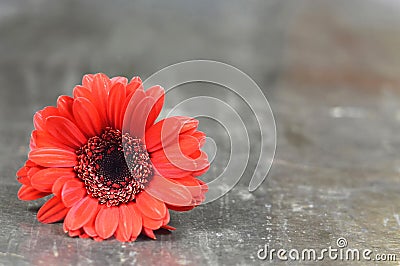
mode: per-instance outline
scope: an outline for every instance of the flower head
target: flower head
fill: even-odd
[[[49,195],[53,195],[40,209],[37,214],[38,220],[44,223],[51,223],[64,220],[64,229],[70,236],[91,237],[97,240],[104,240],[113,236],[120,241],[134,241],[141,232],[150,237],[155,238],[153,230],[163,228],[174,230],[169,224],[170,217],[169,210],[182,211],[190,210],[201,203],[207,190],[207,185],[196,177],[208,171],[209,163],[206,155],[201,149],[205,139],[205,134],[197,130],[198,120],[188,117],[172,117],[156,122],[164,102],[164,90],[158,85],[144,91],[140,78],[136,77],[129,82],[126,78],[120,77],[108,78],[105,74],[84,75],[82,83],[74,88],[73,97],[59,96],[56,107],[47,107],[37,112],[34,117],[35,129],[32,133],[28,158],[25,164],[17,173],[17,179],[22,185],[17,196],[22,200],[35,200]]]

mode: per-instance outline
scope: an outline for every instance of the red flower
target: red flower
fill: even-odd
[[[65,96],[58,97],[57,107],[47,107],[37,112],[34,117],[35,130],[32,132],[29,157],[24,166],[17,172],[18,180],[22,185],[17,196],[22,200],[33,200],[54,194],[37,213],[38,221],[45,223],[53,223],[64,219],[64,229],[70,236],[91,237],[98,241],[114,237],[121,241],[134,241],[141,232],[150,237],[155,239],[153,231],[162,228],[173,230],[168,224],[170,219],[169,210],[184,211],[189,210],[201,203],[207,190],[207,185],[196,177],[207,171],[209,164],[206,154],[200,149],[205,140],[205,134],[197,130],[198,121],[188,117],[170,117],[155,123],[164,103],[164,91],[159,85],[144,91],[140,78],[134,78],[128,83],[127,79],[122,77],[108,78],[105,74],[84,75],[82,83],[74,88],[73,97]]]

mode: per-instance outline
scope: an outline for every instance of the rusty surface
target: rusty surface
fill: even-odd
[[[1,175],[0,198],[0,264],[9,265],[100,265],[111,264],[168,265],[235,264],[244,265],[265,263],[257,258],[257,250],[266,244],[271,248],[321,249],[334,246],[339,237],[346,238],[350,248],[370,249],[376,254],[396,254],[400,261],[400,49],[400,5],[395,1],[252,1],[245,5],[238,2],[197,2],[173,1],[168,4],[154,1],[116,1],[43,1],[4,1],[0,3],[0,171]],[[26,157],[33,112],[47,105],[53,105],[60,94],[69,94],[84,73],[104,72],[110,75],[140,76],[145,77],[172,63],[198,58],[218,60],[234,65],[248,74],[259,84],[268,98],[276,118],[278,142],[276,158],[268,178],[256,192],[250,194],[247,190],[250,173],[246,173],[241,183],[225,197],[187,213],[171,213],[171,224],[179,229],[173,233],[159,232],[157,241],[140,238],[137,242],[125,244],[113,240],[100,243],[67,237],[62,231],[62,224],[43,225],[37,222],[35,215],[42,202],[21,202],[16,199],[18,187],[14,174]],[[212,168],[219,172],[224,165],[216,163]],[[320,264],[333,264],[329,259]]]

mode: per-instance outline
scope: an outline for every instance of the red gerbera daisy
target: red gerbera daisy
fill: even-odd
[[[37,215],[39,221],[45,223],[53,223],[64,219],[64,229],[70,236],[91,237],[98,241],[114,237],[121,241],[134,241],[141,232],[155,240],[154,230],[161,228],[175,230],[168,225],[170,219],[169,210],[184,211],[189,210],[201,203],[208,186],[196,177],[207,171],[209,164],[206,154],[200,150],[205,140],[205,134],[197,130],[198,121],[189,117],[170,117],[155,123],[164,103],[164,90],[158,85],[144,91],[140,78],[136,77],[129,82],[126,78],[120,77],[109,78],[103,74],[83,76],[82,84],[74,88],[73,97],[60,96],[57,102],[57,107],[47,107],[37,112],[34,117],[35,129],[32,133],[28,159],[23,167],[17,172],[18,180],[22,185],[17,196],[22,200],[33,200],[54,194],[40,209]]]

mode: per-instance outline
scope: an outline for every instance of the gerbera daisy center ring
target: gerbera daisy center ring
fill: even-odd
[[[107,204],[107,206],[116,206],[134,200],[136,195],[144,188],[146,183],[149,182],[154,173],[153,167],[148,153],[143,142],[140,138],[133,137],[126,133],[122,135],[121,131],[108,127],[102,135],[93,137],[88,140],[87,144],[77,151],[78,163],[74,169],[80,179],[84,182],[87,193],[93,197],[98,199],[100,204]]]

